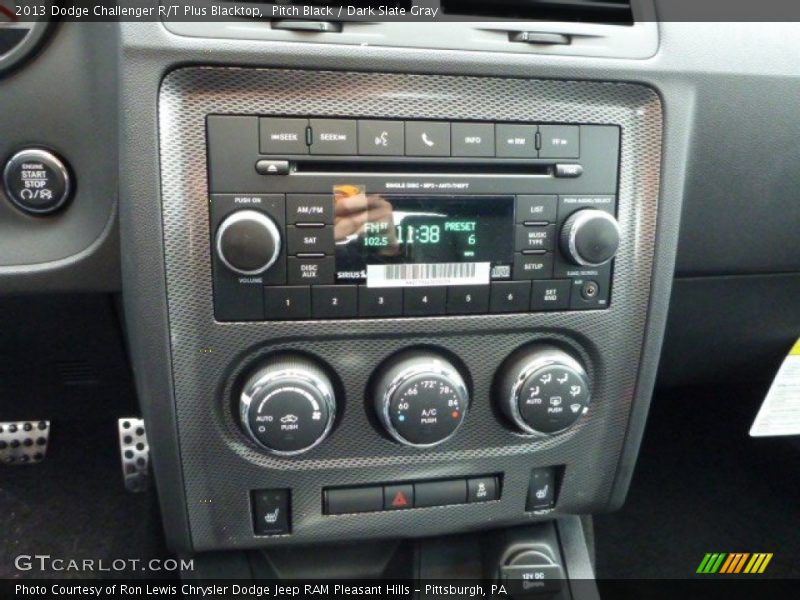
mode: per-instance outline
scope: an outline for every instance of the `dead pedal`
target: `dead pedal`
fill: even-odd
[[[124,483],[127,490],[134,493],[146,491],[149,487],[150,476],[149,471],[149,445],[147,440],[144,420],[137,418],[119,418],[118,423],[118,430],[121,461]]]
[[[46,456],[49,438],[50,426],[50,421],[19,421],[15,422],[0,422],[0,464],[15,465],[37,464],[43,461]]]

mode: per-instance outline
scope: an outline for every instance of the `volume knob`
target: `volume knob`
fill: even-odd
[[[613,259],[618,249],[620,238],[619,227],[615,218],[610,214],[598,209],[582,209],[572,214],[566,221],[562,229],[560,238],[561,250],[575,264],[585,266],[599,266]]]
[[[242,210],[233,213],[224,219],[218,228],[216,236],[216,252],[221,262],[233,272],[243,275],[257,275],[269,269],[279,258],[281,247],[281,234],[275,222],[267,215],[255,210]]]

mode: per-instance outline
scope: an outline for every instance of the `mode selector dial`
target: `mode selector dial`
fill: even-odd
[[[580,363],[565,351],[550,345],[538,345],[518,352],[509,359],[500,372],[498,390],[501,410],[522,432],[530,434],[553,434],[569,428],[588,408],[591,396],[587,374]]]
[[[416,447],[429,447],[442,443],[454,434],[463,421],[468,408],[469,396],[465,381],[457,369],[446,359],[436,353],[421,350],[403,353],[388,361],[381,369],[376,379],[375,392],[375,409],[382,424],[393,438],[403,444]]]
[[[310,360],[301,356],[286,355],[272,360],[249,377],[243,386],[240,398],[240,419],[245,432],[261,447],[275,454],[292,455],[307,451],[319,444],[327,437],[333,424],[336,408],[334,390],[330,380],[323,370]]]
[[[620,236],[618,223],[612,215],[602,210],[588,208],[576,211],[568,217],[561,231],[560,242],[562,252],[575,264],[583,266],[599,266],[608,262],[613,259],[619,246]]]
[[[275,222],[267,215],[259,211],[247,209],[235,212],[226,217],[218,226],[215,242],[216,252],[221,262],[233,272],[243,275],[257,275],[269,269],[278,259],[281,249],[281,234]]]

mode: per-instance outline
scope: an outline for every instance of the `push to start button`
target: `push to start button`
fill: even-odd
[[[6,193],[10,200],[23,211],[30,214],[43,215],[52,213],[60,209],[70,198],[74,186],[67,165],[52,152],[41,149],[26,149],[15,154],[6,163],[3,173],[3,180]]]

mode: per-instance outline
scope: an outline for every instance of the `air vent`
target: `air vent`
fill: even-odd
[[[441,0],[443,15],[477,17],[505,20],[550,21],[600,23],[627,25],[633,24],[633,15],[631,7],[631,0]]]

